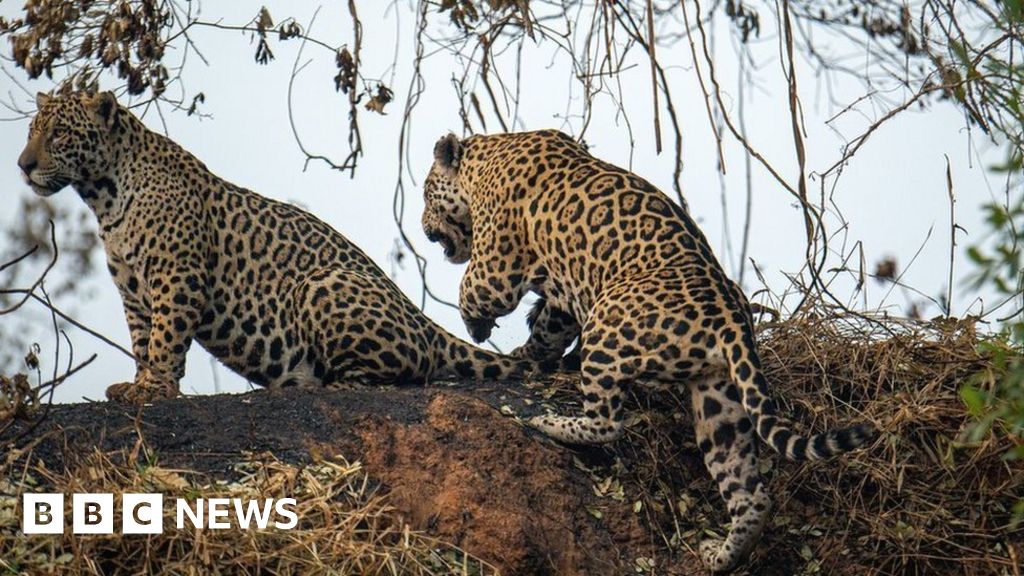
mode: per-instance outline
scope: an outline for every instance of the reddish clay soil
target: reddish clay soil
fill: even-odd
[[[424,422],[403,426],[385,418],[368,417],[358,433],[363,442],[365,465],[391,489],[392,503],[408,514],[412,525],[426,528],[514,574],[580,574],[619,573],[630,559],[623,557],[614,541],[631,535],[619,535],[586,511],[594,497],[588,482],[573,465],[570,454],[532,438],[509,418],[494,418],[494,409],[481,401],[458,394],[436,394],[426,407]],[[623,516],[622,508],[608,513]],[[641,538],[642,532],[637,529],[632,536]]]

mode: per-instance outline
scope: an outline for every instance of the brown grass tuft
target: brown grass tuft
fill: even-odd
[[[301,467],[285,464],[266,453],[237,464],[235,481],[208,483],[197,474],[150,465],[124,452],[109,455],[96,452],[83,458],[66,472],[55,473],[40,467],[11,472],[0,484],[0,573],[83,575],[145,574],[264,574],[287,575],[328,574],[421,575],[478,575],[495,573],[490,567],[458,549],[418,533],[400,521],[359,464],[336,458]],[[24,491],[55,491],[65,493],[66,523],[70,527],[70,494],[76,492],[115,493],[115,528],[120,526],[120,493],[164,493],[164,533],[159,535],[71,535],[68,527],[64,535],[20,536],[20,493]],[[175,529],[174,500],[215,497],[253,499],[295,497],[299,524],[294,530],[258,529],[196,530],[187,521],[185,530]]]

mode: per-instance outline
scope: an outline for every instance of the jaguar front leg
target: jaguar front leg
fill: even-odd
[[[120,294],[131,340],[131,349],[136,365],[135,380],[114,384],[108,387],[106,392],[108,399],[121,398],[126,395],[135,382],[145,377],[144,372],[148,371],[148,351],[151,328],[151,307],[145,295],[146,287],[133,272],[131,267],[114,254],[108,252],[108,269]]]
[[[479,343],[489,338],[497,318],[508,314],[515,310],[527,290],[522,274],[511,274],[499,271],[474,258],[470,263],[460,285],[459,308],[465,324],[473,340]]]
[[[151,304],[148,335],[144,331],[144,325],[139,319],[132,320],[133,313],[126,310],[130,325],[135,322],[136,328],[133,332],[133,348],[137,357],[147,364],[138,366],[135,381],[131,383],[116,384],[108,387],[106,394],[109,400],[139,404],[160,399],[172,398],[178,395],[180,379],[184,376],[186,355],[198,326],[206,299],[205,294],[206,278],[190,269],[150,275],[148,293]]]

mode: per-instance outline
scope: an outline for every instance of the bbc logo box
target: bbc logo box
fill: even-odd
[[[73,534],[113,534],[115,513],[114,495],[109,493],[76,494],[71,496],[71,510],[72,530]],[[62,534],[65,529],[65,496],[61,494],[46,493],[34,494],[27,493],[23,495],[22,523],[23,533],[27,535],[38,534]],[[124,534],[160,534],[163,530],[163,498],[161,494],[124,494],[121,499],[121,515],[120,532]]]
[[[298,525],[297,502],[294,498],[247,500],[236,498],[199,498],[192,502],[179,498],[173,502],[175,525],[180,531],[190,524],[196,528],[223,529],[266,529],[271,526],[284,530],[294,529]],[[120,523],[114,524],[118,512],[114,495],[109,493],[76,493],[71,495],[70,515],[72,534],[114,534],[116,529],[122,534],[160,534],[164,528],[164,500],[161,494],[124,493],[120,498]],[[24,534],[63,534],[66,527],[65,495],[58,493],[24,493],[22,501],[22,526]]]
[[[64,530],[64,495],[47,493],[32,494],[26,493],[23,497],[22,516],[22,526],[24,534],[62,534]]]

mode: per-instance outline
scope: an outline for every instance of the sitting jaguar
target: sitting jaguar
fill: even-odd
[[[506,378],[532,370],[532,364],[478,349],[454,337],[424,316],[367,255],[328,225],[294,206],[268,199],[215,176],[203,163],[168,138],[148,129],[109,93],[39,96],[26,147],[17,162],[35,193],[48,197],[71,184],[97,217],[109,268],[122,298],[137,365],[134,381],[108,387],[108,399],[138,403],[177,395],[191,341],[197,341],[228,367],[256,384],[270,388],[331,386],[343,382],[416,382],[435,377]]]
[[[850,450],[873,438],[873,427],[863,424],[805,437],[794,432],[791,423],[777,414],[758,356],[750,307],[740,288],[726,276],[703,235],[689,215],[655,187],[634,174],[597,159],[568,136],[555,130],[442,139],[435,146],[433,163],[424,185],[425,205],[422,222],[427,238],[442,244],[450,261],[469,264],[460,286],[460,312],[475,341],[489,336],[496,318],[512,312],[528,290],[543,297],[531,314],[531,336],[522,353],[530,356],[560,355],[579,332],[581,345],[583,416],[543,415],[531,419],[531,425],[555,439],[568,443],[595,444],[615,440],[623,433],[623,389],[629,384],[643,379],[688,385],[691,394],[697,441],[732,519],[727,539],[701,543],[701,559],[714,571],[728,571],[746,558],[760,536],[769,514],[770,502],[758,466],[755,436],[790,459],[820,459]]]

